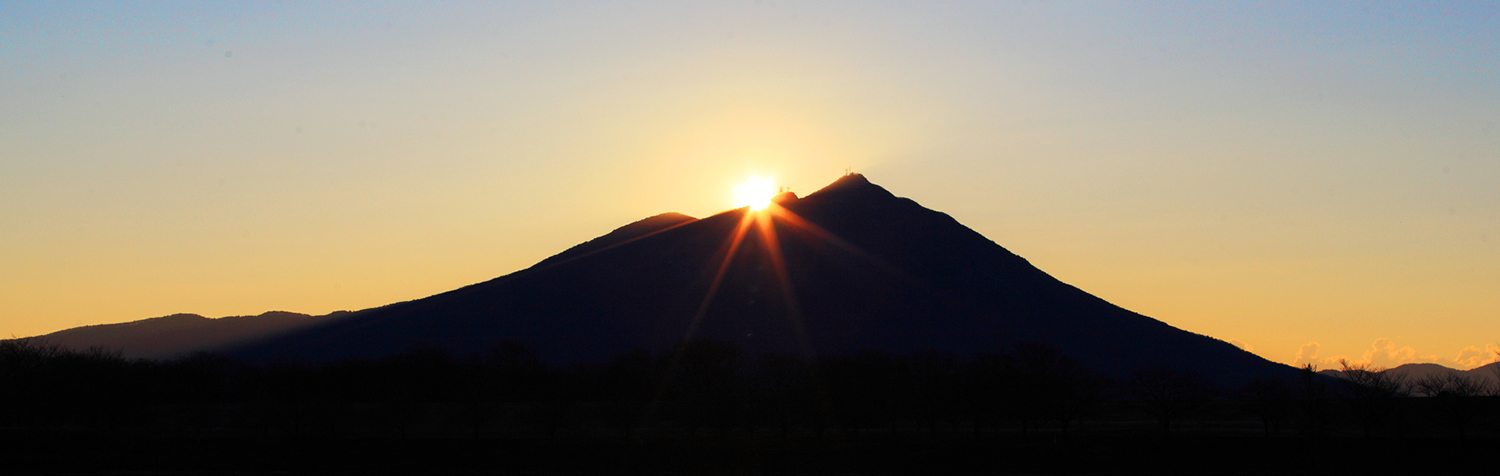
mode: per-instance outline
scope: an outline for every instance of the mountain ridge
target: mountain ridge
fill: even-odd
[[[1379,370],[1380,372],[1389,374],[1403,380],[1409,386],[1415,383],[1419,380],[1448,373],[1452,373],[1496,385],[1500,385],[1500,362],[1493,362],[1466,370],[1453,368],[1435,362],[1410,362]],[[1342,376],[1342,369],[1325,369],[1318,372],[1321,374],[1336,378]]]
[[[82,326],[33,337],[38,340],[77,349],[97,347],[118,351],[128,358],[167,359],[181,356],[194,352],[226,347],[290,331],[328,319],[336,319],[345,315],[349,311],[339,311],[321,316],[282,311],[269,311],[255,316],[230,316],[211,318],[196,314],[182,313],[121,323]]]

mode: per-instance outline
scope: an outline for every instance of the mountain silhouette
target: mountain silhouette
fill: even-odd
[[[1500,362],[1496,362],[1466,370],[1460,370],[1434,363],[1406,363],[1381,371],[1395,377],[1410,385],[1424,379],[1451,373],[1496,385],[1500,385]],[[1337,369],[1326,369],[1318,372],[1321,374],[1336,378],[1342,376],[1344,371]]]
[[[340,316],[343,311],[323,316],[317,316],[279,311],[273,311],[254,316],[233,316],[214,319],[195,314],[178,314],[123,323],[85,326],[68,329],[36,337],[41,341],[58,344],[78,350],[96,347],[119,351],[127,358],[167,359],[195,352],[235,345],[287,332],[316,322],[322,319]]]
[[[1134,370],[1166,368],[1195,373],[1229,385],[1260,377],[1292,374],[1293,368],[1265,360],[1220,340],[1187,332],[1111,304],[1056,279],[949,216],[894,195],[858,174],[851,174],[804,198],[784,193],[763,213],[740,208],[697,220],[680,214],[657,215],[621,228],[514,273],[438,295],[337,316],[273,338],[230,349],[232,355],[262,361],[324,362],[341,359],[382,357],[418,348],[439,348],[460,354],[480,351],[507,340],[533,347],[541,359],[556,364],[600,361],[633,349],[665,350],[687,339],[712,339],[732,343],[752,353],[779,352],[811,356],[871,350],[900,353],[929,349],[965,355],[996,351],[1024,342],[1047,343],[1108,376],[1127,377]]]

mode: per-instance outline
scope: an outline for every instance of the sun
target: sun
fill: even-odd
[[[753,211],[759,211],[769,206],[777,191],[774,185],[774,180],[770,178],[752,177],[735,187],[736,207],[748,207]]]

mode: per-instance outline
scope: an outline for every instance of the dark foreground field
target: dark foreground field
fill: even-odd
[[[1410,382],[1368,369],[1348,369],[1331,376],[1304,369],[1299,378],[1258,380],[1239,388],[1223,388],[1203,376],[1150,368],[1117,380],[1094,374],[1053,349],[1033,345],[967,358],[931,352],[903,356],[872,352],[804,359],[777,355],[747,356],[732,346],[712,341],[691,341],[668,353],[634,352],[599,364],[549,368],[520,347],[504,345],[483,356],[454,357],[435,351],[318,366],[246,364],[211,354],[171,361],[132,361],[101,349],[82,352],[24,341],[0,341],[0,475],[15,474],[1107,474],[1496,474],[1500,403],[1491,385],[1456,374]]]
[[[1494,474],[1496,440],[1447,441],[1434,439],[1348,438],[1321,439],[1202,436],[1175,438],[1115,436],[1111,437],[996,436],[980,439],[952,437],[881,436],[825,439],[762,437],[636,440],[580,438],[556,440],[347,438],[341,439],[26,437],[8,436],[2,441],[5,474],[231,474],[254,473],[303,474],[1024,474],[1047,473],[1116,474],[1447,474],[1462,472]]]

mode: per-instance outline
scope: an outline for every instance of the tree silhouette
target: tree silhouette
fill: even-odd
[[[45,342],[32,338],[6,340],[0,343],[0,380],[6,383],[5,391],[0,391],[0,411],[6,412],[3,418],[15,425],[23,427],[37,427],[56,423],[56,418],[60,417],[59,396],[57,392],[60,382],[55,382],[56,376],[52,368],[57,358],[67,353],[67,349],[59,344]]]
[[[541,362],[534,349],[513,341],[503,341],[486,349],[483,358],[484,365],[492,369],[491,376],[496,382],[497,398],[508,401],[528,401],[534,399],[542,383],[547,377],[548,369]]]
[[[1044,344],[1026,343],[1003,355],[1006,376],[1015,396],[1011,413],[1021,423],[1024,436],[1032,425],[1043,421],[1057,421],[1062,432],[1067,433],[1072,421],[1097,402],[1104,386],[1104,381],[1055,348]]]
[[[55,384],[60,392],[58,403],[64,410],[85,417],[84,424],[97,429],[114,429],[129,408],[136,395],[130,387],[134,370],[121,352],[95,346],[80,352],[74,351],[62,353],[55,358],[50,373],[57,377]]]
[[[231,398],[235,398],[240,391],[235,385],[245,377],[245,371],[239,363],[221,355],[204,352],[195,352],[159,366],[158,371],[162,376],[157,379],[160,396],[157,401],[176,403],[183,413],[183,417],[192,428],[194,437],[201,437],[205,431],[211,431],[223,423],[228,416],[226,408]]]
[[[1005,409],[1015,405],[1016,389],[1006,369],[1005,357],[995,353],[986,353],[977,356],[964,367],[960,386],[963,390],[965,412],[972,423],[973,435],[976,439],[982,437],[984,428],[997,425]]]
[[[692,340],[679,345],[670,358],[668,380],[672,396],[679,402],[682,419],[688,427],[690,436],[696,434],[696,429],[703,426],[714,426],[723,432],[740,421],[743,416],[741,383],[745,366],[742,350],[732,344],[713,340]]]
[[[1329,379],[1318,372],[1315,365],[1309,363],[1303,365],[1300,369],[1296,397],[1301,401],[1300,412],[1300,424],[1302,433],[1309,436],[1319,436],[1324,433],[1330,422],[1330,413],[1329,395],[1327,382]]]
[[[478,356],[473,356],[458,365],[455,370],[455,377],[459,379],[457,386],[458,394],[453,396],[457,405],[455,419],[468,430],[471,439],[477,440],[483,432],[495,419],[495,407],[498,393],[494,367],[486,365]]]
[[[1294,392],[1292,386],[1280,378],[1261,378],[1251,381],[1240,393],[1245,411],[1256,416],[1262,423],[1264,436],[1269,437],[1274,433],[1279,433],[1281,421],[1293,413],[1292,401]]]
[[[902,375],[901,364],[889,354],[873,351],[866,351],[849,355],[828,357],[821,360],[821,371],[828,390],[829,415],[847,433],[858,435],[869,426],[878,422],[893,430],[897,420],[898,398]]]
[[[1368,363],[1353,363],[1341,358],[1339,362],[1342,369],[1338,374],[1342,383],[1344,400],[1353,412],[1366,438],[1372,436],[1374,428],[1382,421],[1390,418],[1395,410],[1392,400],[1405,395],[1405,377],[1385,372],[1385,368],[1375,367]]]
[[[29,428],[82,426],[98,431],[114,431],[130,413],[143,408],[145,387],[137,384],[144,365],[125,359],[120,352],[97,346],[80,351],[35,338],[0,341],[0,392],[0,423]]]
[[[890,434],[895,434],[899,423],[906,415],[911,397],[910,387],[911,377],[910,370],[902,358],[883,352],[866,351],[855,354],[852,363],[856,378],[854,382],[857,388],[850,396],[865,395],[866,399],[856,420],[862,426],[884,427]]]
[[[930,436],[936,436],[938,422],[957,423],[962,413],[961,406],[960,365],[958,359],[953,356],[930,350],[924,350],[911,355],[908,359],[908,365],[912,379],[910,390],[911,415],[925,425]]]
[[[375,393],[378,399],[377,411],[384,423],[403,439],[407,438],[416,424],[423,419],[433,403],[460,393],[457,389],[462,386],[457,366],[445,350],[430,347],[417,349],[376,362]]]
[[[813,366],[806,360],[793,355],[773,353],[761,356],[751,372],[749,392],[756,415],[778,428],[783,438],[788,438],[792,427],[809,422],[816,414],[818,399]]]
[[[1215,397],[1218,392],[1217,387],[1210,381],[1198,375],[1169,368],[1154,368],[1133,372],[1131,380],[1126,389],[1161,426],[1164,436],[1170,436],[1174,423],[1186,417],[1195,415],[1207,401]]]
[[[1466,375],[1451,370],[1447,370],[1418,379],[1412,384],[1416,392],[1431,397],[1437,419],[1452,428],[1460,440],[1465,439],[1468,428],[1488,411],[1487,403],[1481,399],[1494,393],[1494,385],[1480,378]]]
[[[643,421],[660,380],[658,361],[650,352],[639,350],[618,355],[594,373],[595,398],[599,400],[599,417],[605,424],[619,430],[621,438],[631,438],[633,429]]]

